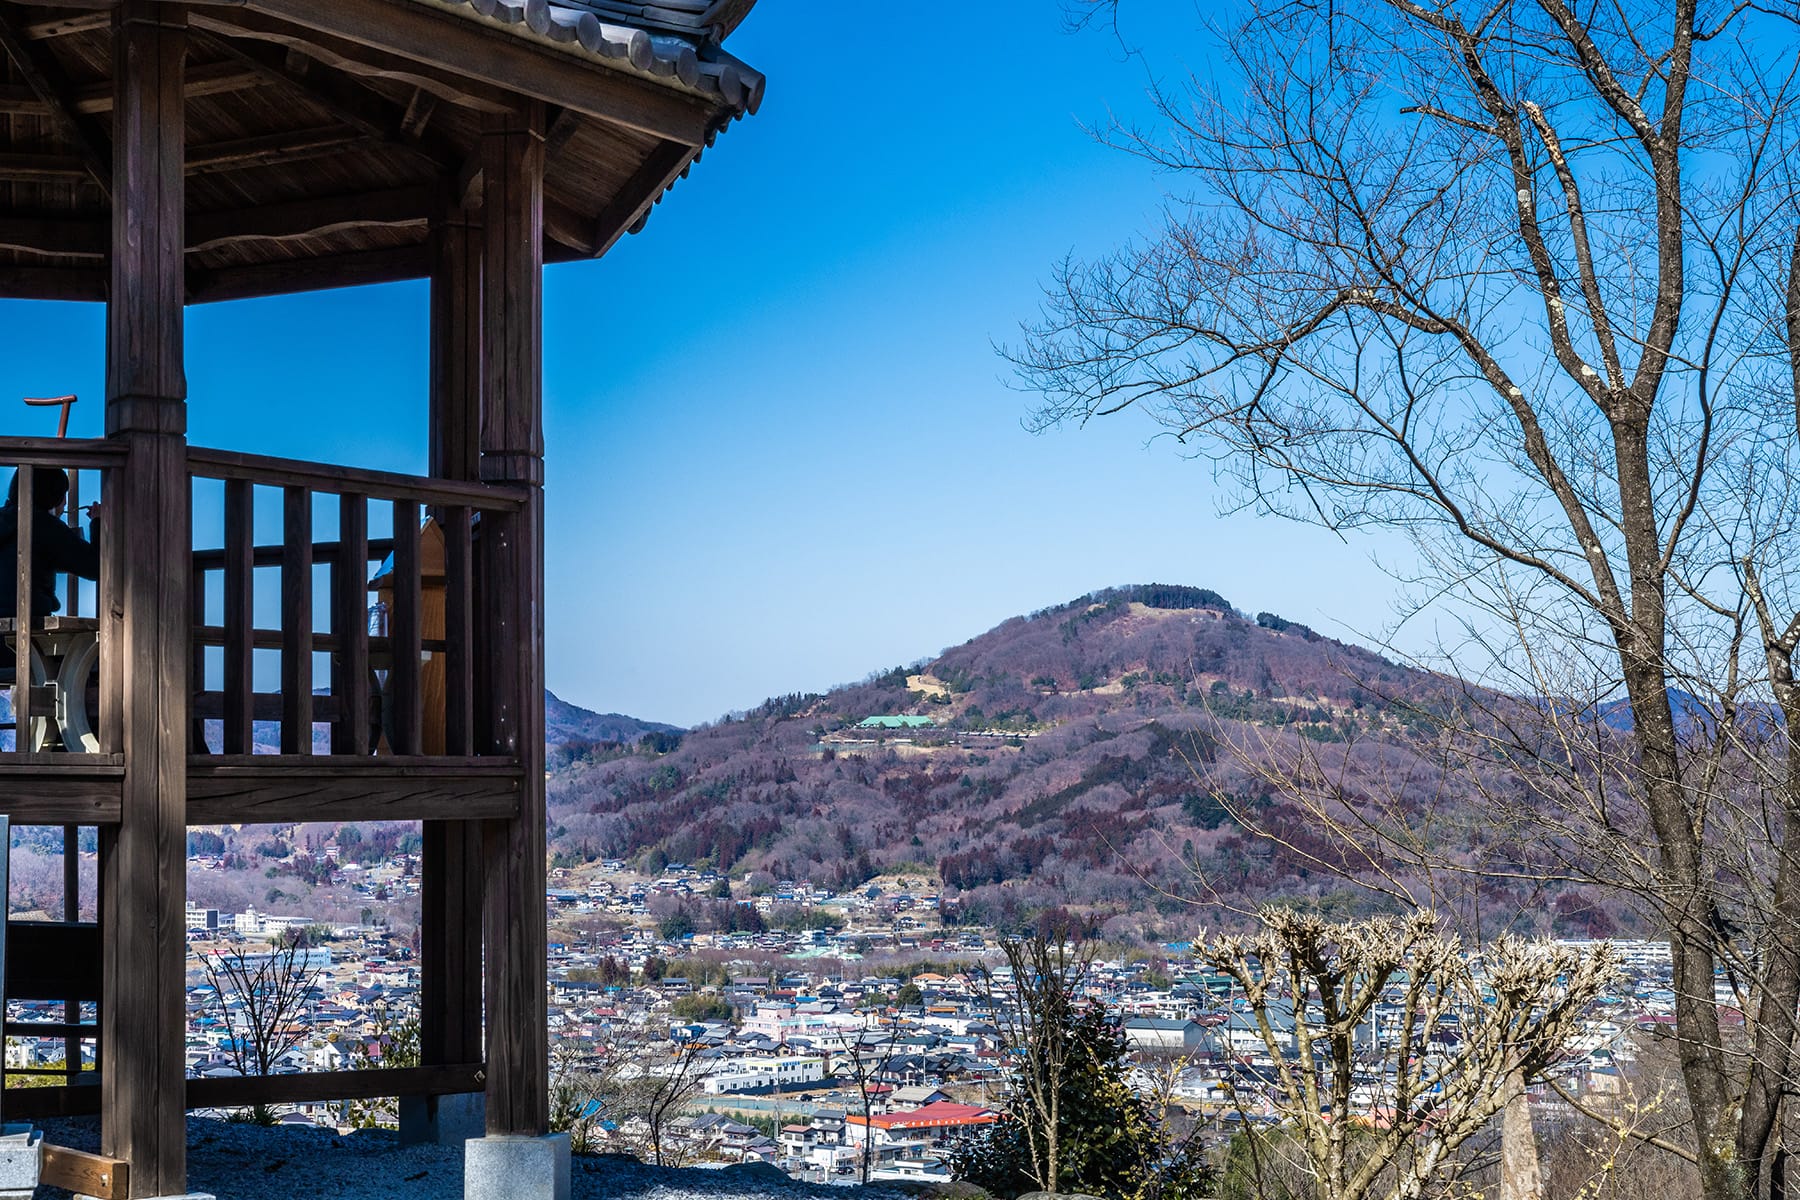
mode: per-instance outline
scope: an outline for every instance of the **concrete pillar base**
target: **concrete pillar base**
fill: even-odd
[[[43,1134],[30,1125],[10,1123],[0,1127],[0,1200],[31,1200],[39,1182],[43,1157]],[[0,879],[4,878],[4,871],[0,869]]]
[[[518,1135],[491,1135],[465,1141],[465,1200],[571,1200],[570,1143],[566,1132],[539,1137]]]
[[[401,1097],[399,1112],[400,1137],[402,1145],[426,1144],[458,1145],[485,1135],[485,1095],[480,1092],[439,1096]]]

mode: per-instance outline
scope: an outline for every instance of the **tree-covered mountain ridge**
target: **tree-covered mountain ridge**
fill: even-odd
[[[1439,730],[1430,713],[1468,685],[1397,663],[1272,613],[1241,613],[1215,591],[1176,585],[1114,587],[1009,621],[928,661],[819,694],[789,695],[681,735],[659,733],[636,743],[576,740],[551,748],[551,846],[560,866],[616,857],[654,868],[670,861],[845,889],[897,870],[938,877],[945,911],[970,921],[1015,928],[1060,908],[1124,937],[1192,932],[1196,899],[1219,894],[1246,904],[1274,894],[1303,898],[1337,912],[1367,909],[1372,897],[1317,866],[1337,854],[1306,814],[1269,782],[1268,763],[1298,745],[1329,771],[1408,779],[1397,800],[1432,812],[1433,827],[1467,831],[1477,825],[1474,798],[1438,771],[1422,748]],[[1546,919],[1581,932],[1606,932],[1581,896],[1547,897]],[[1254,811],[1258,834],[1241,827],[1235,816]]]

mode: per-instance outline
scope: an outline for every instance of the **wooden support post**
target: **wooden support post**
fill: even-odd
[[[79,825],[65,824],[63,828],[63,921],[69,925],[80,921]],[[64,1038],[65,1068],[65,1083],[76,1084],[82,1067],[81,1040],[77,1035]],[[64,1003],[64,1021],[72,1026],[81,1020],[81,1004],[79,999],[69,998]]]
[[[530,497],[519,512],[483,515],[481,555],[486,608],[481,623],[493,689],[484,750],[517,757],[525,786],[518,820],[489,822],[484,830],[487,1011],[487,1129],[494,1134],[542,1135],[548,1127],[546,997],[543,572],[541,370],[541,305],[544,130],[542,104],[532,103],[524,114],[484,117],[483,168],[482,479],[526,487]]]
[[[186,12],[181,6],[147,0],[122,0],[113,13],[114,88],[111,287],[107,318],[107,432],[126,447],[124,462],[108,479],[104,553],[110,600],[101,613],[103,703],[119,706],[124,772],[120,823],[102,830],[101,857],[104,993],[101,1009],[101,1154],[130,1162],[130,1197],[176,1195],[186,1192],[184,1103],[186,775],[190,704],[190,495],[186,451],[186,383],[183,365],[184,204]]]
[[[282,649],[281,672],[282,709],[281,752],[288,755],[313,753],[313,666],[314,638],[312,492],[304,487],[291,486],[284,489],[284,523],[282,577]]]
[[[225,754],[240,755],[252,753],[253,738],[254,648],[252,634],[254,623],[254,545],[252,484],[236,479],[225,482],[224,517],[224,605],[223,620],[225,631],[223,687],[224,703],[222,747]]]
[[[367,497],[347,492],[339,495],[339,552],[332,569],[333,593],[333,629],[340,647],[333,661],[333,694],[339,705],[339,715],[332,732],[332,754],[368,755],[370,751],[369,712],[370,687],[368,661],[368,599]]]
[[[23,518],[16,521],[15,554],[17,569],[15,584],[15,618],[13,640],[14,684],[10,698],[15,734],[15,750],[23,755],[32,752],[32,683],[30,670],[35,586],[33,576],[35,509],[35,467],[21,466],[17,469],[16,510]]]
[[[433,260],[430,297],[430,472],[433,477],[465,481],[479,479],[482,297],[482,228],[467,212],[451,205],[430,228]]]
[[[429,1065],[482,1060],[483,1056],[482,907],[483,867],[481,824],[467,821],[424,821],[421,875],[421,1061]],[[430,416],[428,433],[430,470],[434,477],[463,481],[479,479],[481,366],[481,228],[460,208],[449,208],[432,227]],[[473,577],[470,510],[463,506],[437,510],[445,541],[445,754],[474,754]]]
[[[411,756],[421,753],[422,725],[421,687],[422,617],[420,546],[420,505],[411,501],[393,502],[393,551],[392,602],[389,618],[389,643],[391,652],[386,701],[392,704],[392,712],[384,712],[384,723],[389,731],[390,750],[394,755]]]

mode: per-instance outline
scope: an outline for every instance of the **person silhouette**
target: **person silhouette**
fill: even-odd
[[[99,547],[64,522],[70,482],[65,471],[56,468],[21,467],[13,475],[4,507],[0,507],[0,619],[17,617],[17,547],[19,514],[19,472],[31,471],[33,504],[32,523],[32,624],[38,624],[61,607],[55,584],[60,573],[97,581],[99,573]],[[102,515],[101,504],[87,506],[91,533],[96,530]]]

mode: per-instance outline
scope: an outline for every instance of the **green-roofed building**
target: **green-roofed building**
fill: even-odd
[[[912,729],[931,728],[934,724],[931,718],[924,716],[902,715],[877,715],[864,718],[857,726],[862,729]]]

